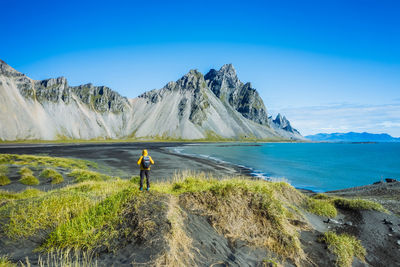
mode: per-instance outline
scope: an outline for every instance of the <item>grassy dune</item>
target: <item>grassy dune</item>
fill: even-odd
[[[18,193],[0,190],[0,230],[7,239],[14,240],[35,238],[41,240],[35,251],[49,256],[48,261],[70,261],[70,265],[82,259],[82,256],[65,256],[65,253],[94,256],[101,252],[112,253],[133,241],[145,243],[156,238],[165,243],[165,249],[156,254],[156,258],[149,265],[164,266],[188,266],[195,265],[196,249],[193,245],[193,240],[185,228],[186,219],[189,213],[205,216],[213,228],[221,235],[232,241],[241,240],[250,246],[261,247],[273,253],[279,264],[288,260],[299,266],[308,260],[300,242],[299,232],[310,228],[304,217],[305,211],[333,218],[337,215],[337,208],[384,210],[378,203],[358,199],[354,200],[330,197],[320,194],[311,198],[304,195],[287,183],[281,182],[269,182],[239,177],[217,179],[204,174],[187,172],[178,174],[169,182],[152,183],[151,192],[139,192],[138,187],[138,176],[128,180],[108,176],[94,171],[96,165],[90,162],[69,159],[18,155],[0,155],[0,164],[23,166],[20,171],[22,176],[32,176],[32,172],[28,167],[41,169],[41,177],[49,178],[52,182],[63,183],[62,175],[55,170],[56,166],[69,169],[69,176],[74,177],[74,183],[61,188],[45,192],[32,188],[28,188]],[[337,257],[338,266],[350,266],[353,255],[362,259],[366,252],[354,237],[339,235],[331,232],[326,234],[322,240]],[[0,255],[0,266],[9,266],[5,262],[12,262],[6,255]],[[91,258],[84,261],[93,263]],[[272,262],[268,258],[264,262]]]

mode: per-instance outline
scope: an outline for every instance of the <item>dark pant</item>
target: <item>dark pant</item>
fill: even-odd
[[[143,188],[143,182],[144,176],[146,176],[147,188],[150,188],[150,170],[140,170],[140,188]]]

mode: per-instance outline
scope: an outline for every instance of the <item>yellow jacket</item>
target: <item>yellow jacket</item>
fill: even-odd
[[[146,149],[142,151],[142,155],[137,162],[137,163],[140,167],[140,170],[150,170],[150,165],[149,168],[144,168],[142,164],[141,165],[143,157],[146,156],[147,156],[149,157],[151,165],[152,164],[154,164],[154,162],[150,156],[148,156],[148,154],[147,150]]]

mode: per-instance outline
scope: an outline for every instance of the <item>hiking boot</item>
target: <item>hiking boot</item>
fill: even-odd
[[[140,191],[144,191],[143,190],[142,186],[141,188],[139,188]]]
[[[145,189],[148,191],[151,189],[149,188]]]

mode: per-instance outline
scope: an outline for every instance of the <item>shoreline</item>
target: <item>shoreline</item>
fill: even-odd
[[[208,143],[209,144],[225,144],[230,147],[236,143],[238,147],[246,143],[251,143],[255,146],[267,142],[233,142],[109,142],[77,143],[18,143],[8,144],[0,143],[0,153],[19,154],[39,154],[60,157],[66,157],[79,158],[93,161],[110,169],[108,174],[113,175],[117,170],[122,169],[117,175],[123,178],[127,178],[138,175],[138,169],[135,161],[140,157],[142,149],[148,149],[150,153],[156,161],[156,165],[152,167],[152,181],[168,180],[172,178],[176,172],[183,171],[188,171],[201,172],[218,176],[245,176],[250,178],[268,180],[253,174],[254,170],[248,167],[220,160],[215,160],[199,156],[174,151],[171,148]],[[343,188],[334,190],[321,191],[298,187],[294,187],[298,190],[306,194],[311,195],[319,193],[331,193],[345,191],[356,191],[360,188],[368,187],[371,184],[365,184],[360,186]],[[57,149],[61,147],[68,148],[67,150]]]

